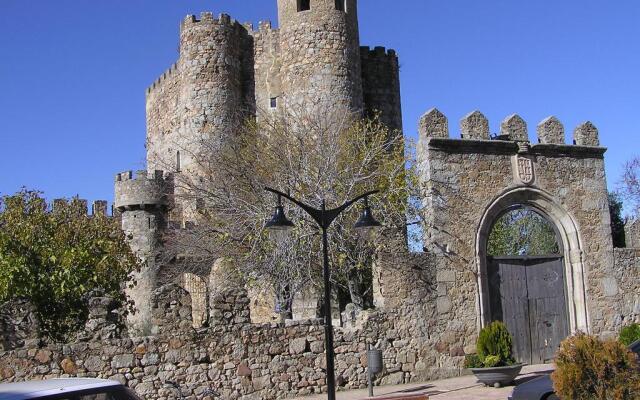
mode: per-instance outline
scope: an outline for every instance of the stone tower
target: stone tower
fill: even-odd
[[[343,105],[353,112],[360,112],[363,107],[359,36],[356,0],[278,0],[278,14],[280,26],[281,68],[282,86],[285,104],[289,106],[308,107],[317,103],[321,108],[332,103]]]
[[[209,142],[212,137],[223,142],[253,109],[253,85],[252,41],[246,29],[224,13],[215,19],[211,13],[202,13],[200,19],[188,15],[182,22],[180,28],[180,52],[178,62],[147,90],[147,161],[149,169],[172,169],[176,172],[189,171],[194,157],[204,157],[211,147],[203,148],[202,143]]]
[[[127,295],[134,301],[137,312],[128,316],[129,329],[136,333],[143,334],[150,334],[153,326],[151,319],[151,292],[155,289],[157,272],[156,256],[160,249],[160,236],[166,225],[166,211],[169,205],[167,195],[170,190],[170,177],[165,177],[162,171],[155,171],[151,173],[139,170],[135,176],[130,170],[116,175],[115,188],[115,208],[121,214],[122,228],[129,238],[129,243],[133,251],[144,263],[142,269],[134,275],[135,287],[127,289]]]

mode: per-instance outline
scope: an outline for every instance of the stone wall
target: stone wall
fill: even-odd
[[[7,349],[19,348],[28,344],[33,341],[37,341],[39,334],[39,324],[32,305],[28,301],[24,300],[18,299],[0,305],[0,351]]]
[[[285,324],[249,324],[249,303],[246,292],[230,289],[216,293],[211,302],[209,327],[193,329],[191,300],[188,292],[176,285],[166,285],[152,294],[154,336],[136,338],[114,337],[113,324],[108,323],[108,300],[93,301],[98,309],[90,315],[99,321],[89,321],[81,342],[69,344],[44,344],[37,341],[25,342],[25,347],[5,349],[0,355],[0,371],[4,382],[29,379],[74,376],[116,379],[132,387],[147,399],[172,399],[180,397],[169,382],[175,382],[192,398],[204,398],[206,390],[212,390],[229,399],[278,399],[325,391],[324,329],[321,320],[289,321]],[[399,384],[460,375],[465,339],[445,332],[457,323],[451,320],[449,310],[440,315],[436,301],[438,295],[433,256],[406,253],[401,246],[381,254],[377,264],[377,285],[386,298],[376,309],[360,313],[348,328],[335,328],[336,375],[339,388],[366,388],[366,347],[369,343],[383,350],[385,369],[377,378],[377,384]]]
[[[271,22],[260,22],[258,31],[253,32],[254,42],[255,82],[256,103],[257,115],[259,118],[264,112],[268,113],[282,108],[283,102],[283,92],[281,79],[280,40],[280,31],[272,27]],[[276,99],[276,107],[272,108],[271,101],[272,97]]]
[[[614,249],[615,266],[614,271],[614,279],[609,282],[605,282],[604,290],[609,291],[613,298],[612,306],[607,309],[607,318],[614,321],[614,331],[616,332],[623,326],[634,322],[640,324],[640,249],[635,249],[625,248],[625,249]]]
[[[628,220],[625,224],[625,232],[626,248],[632,248],[636,249],[640,248],[640,219],[636,219],[632,220]]]

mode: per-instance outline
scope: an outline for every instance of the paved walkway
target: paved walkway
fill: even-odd
[[[489,388],[477,382],[474,376],[470,375],[450,379],[434,381],[421,384],[414,384],[380,387],[374,390],[375,395],[410,393],[423,393],[429,395],[429,399],[438,400],[450,399],[463,400],[506,400],[513,390],[513,386],[501,388]],[[553,365],[534,365],[524,367],[521,374],[516,380],[516,384],[523,383],[540,375],[552,373]],[[337,400],[359,400],[368,398],[368,390],[354,390],[337,393]],[[322,395],[316,395],[299,398],[295,400],[321,400],[326,399],[326,394]]]

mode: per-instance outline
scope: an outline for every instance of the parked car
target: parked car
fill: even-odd
[[[552,381],[550,376],[546,375],[534,379],[518,386],[513,390],[509,400],[559,400],[558,396],[555,395]],[[628,347],[640,357],[640,341],[636,341]]]
[[[110,380],[74,378],[72,379],[55,379],[4,384],[0,384],[0,400],[19,400],[34,399],[57,400],[142,400],[135,393],[118,382]]]

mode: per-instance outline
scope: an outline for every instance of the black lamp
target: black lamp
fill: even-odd
[[[359,231],[361,236],[366,238],[370,238],[372,233],[375,228],[378,228],[382,225],[373,216],[371,209],[368,203],[368,197],[364,197],[364,206],[360,217],[353,227]]]
[[[289,231],[294,227],[294,223],[287,218],[285,214],[284,208],[282,204],[281,196],[279,194],[277,197],[277,205],[274,214],[271,219],[266,223],[265,227],[268,229],[278,231]]]

